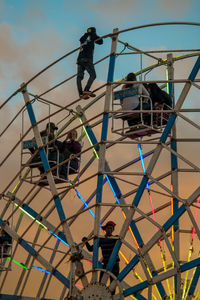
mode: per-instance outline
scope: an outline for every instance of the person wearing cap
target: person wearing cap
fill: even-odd
[[[116,225],[113,221],[108,221],[102,228],[105,232],[105,237],[99,239],[99,245],[101,249],[103,258],[102,262],[103,266],[103,270],[104,268],[105,270],[107,265],[115,245],[118,240],[118,236],[113,236],[112,234]],[[112,273],[117,277],[119,273],[119,262],[120,260],[118,255],[117,255],[115,263],[112,270]],[[86,237],[83,237],[82,240],[85,244],[88,250],[88,251],[92,252],[93,250],[93,245],[90,245]],[[104,273],[104,272],[101,272],[100,275],[100,282],[102,278]],[[110,276],[110,281],[111,283],[113,279]]]
[[[53,164],[57,163],[61,163],[64,159],[64,157],[62,153],[59,153],[59,146],[61,143],[60,141],[56,140],[48,146],[48,159],[50,163],[50,167],[52,162]],[[49,122],[46,124],[46,128],[40,132],[41,137],[47,137],[47,141],[45,142],[49,142],[55,139],[55,131],[59,129],[58,128],[53,122]],[[34,158],[34,162],[40,161],[40,157],[39,154]],[[63,164],[62,166],[60,166],[58,171],[59,175],[63,170],[64,168]],[[39,166],[38,168],[39,168],[41,175],[44,171],[44,170],[43,166]],[[29,148],[29,149],[33,155],[36,149],[34,148]],[[57,175],[57,173],[56,169],[52,171],[54,175]]]
[[[91,95],[91,97],[95,97],[96,95],[90,91],[91,86],[96,77],[96,74],[93,62],[94,46],[95,43],[100,45],[103,44],[103,39],[100,38],[96,33],[96,29],[95,27],[91,27],[87,29],[87,31],[80,39],[81,47],[77,60],[77,64],[78,68],[77,73],[77,86],[80,98],[84,99],[88,99]],[[89,78],[83,92],[81,80],[82,81],[84,77],[84,73],[85,69],[88,72],[89,76]]]

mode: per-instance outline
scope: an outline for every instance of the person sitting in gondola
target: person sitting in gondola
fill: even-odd
[[[70,156],[80,153],[82,148],[80,143],[76,140],[77,138],[77,132],[74,128],[74,130],[70,131],[67,136],[65,140],[61,143],[60,143],[58,147],[60,152],[63,156],[63,160],[66,160],[70,158]],[[69,169],[69,174],[76,173],[79,167],[79,159],[80,158],[76,157],[64,165],[61,173],[65,177],[67,178],[68,174],[67,170]],[[69,163],[69,167],[68,165]]]
[[[0,258],[4,258],[10,256],[9,253],[10,248],[12,245],[12,238],[5,230],[1,229],[0,238]],[[6,223],[9,225],[9,222]]]
[[[64,157],[61,152],[60,154],[58,149],[61,142],[57,140],[56,140],[48,146],[48,150],[46,146],[45,148],[48,155],[48,159],[50,166],[51,167],[56,164],[61,163],[64,159]],[[46,126],[46,129],[40,132],[41,137],[47,137],[46,143],[51,141],[55,139],[55,131],[59,128],[53,122],[49,122]],[[36,162],[41,161],[39,153],[38,153],[32,162]],[[39,168],[41,174],[44,173],[44,169],[43,166],[39,166],[38,168]],[[60,174],[62,172],[63,166],[60,166],[58,169],[58,174]],[[28,149],[32,152],[30,153],[34,153],[36,149],[34,148],[30,148]],[[53,170],[53,175],[57,175],[57,169]]]
[[[141,110],[139,109],[146,110],[151,110],[150,105],[148,99],[149,101],[150,96],[144,85],[137,83],[127,83],[122,86],[122,89],[138,88],[138,93],[134,95],[121,99],[121,105],[123,110]],[[139,117],[131,117],[127,119],[128,124],[130,127],[139,123],[141,123],[141,118],[139,113],[136,115]],[[126,78],[126,81],[137,81],[135,73],[129,73]],[[145,123],[149,123],[150,115],[149,113],[149,116],[145,113],[145,118],[143,118],[143,119]],[[142,108],[140,105],[141,97],[142,99]]]
[[[152,100],[154,110],[160,110],[162,111],[171,109],[172,104],[172,100],[168,93],[163,90],[155,83],[148,83],[147,86],[148,91]],[[159,125],[164,125],[166,124],[170,114],[168,113],[163,112],[162,116],[161,113],[155,113],[154,116],[154,121],[153,119],[154,124]]]

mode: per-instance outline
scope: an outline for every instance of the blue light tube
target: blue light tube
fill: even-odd
[[[120,203],[113,188],[111,183],[108,177],[108,175],[105,175],[106,178],[109,184],[111,189],[118,204],[120,204]]]
[[[32,267],[41,271],[47,274],[52,275],[50,272],[39,267],[33,266]]]
[[[62,242],[69,247],[69,244],[68,244],[62,239],[58,236],[59,235],[53,234],[54,233],[50,230],[48,231],[52,234],[54,235],[52,236],[54,236]]]
[[[138,148],[141,162],[144,174],[145,173],[146,173],[145,167],[144,164],[143,157],[141,149],[141,145],[139,144],[138,143]],[[149,183],[147,183],[146,187],[147,185],[147,189],[149,189]]]
[[[84,203],[85,207],[89,208],[89,206],[88,205],[80,194],[77,189],[75,189],[76,193],[80,200]],[[94,219],[95,217],[95,216],[91,209],[89,209],[89,211],[93,217]]]

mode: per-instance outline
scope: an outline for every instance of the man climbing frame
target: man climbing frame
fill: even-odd
[[[103,266],[103,270],[104,268],[105,270],[107,265],[115,245],[115,244],[118,240],[118,236],[113,236],[112,234],[116,225],[113,221],[108,221],[102,228],[105,232],[105,237],[99,239],[99,245],[101,249],[103,258],[102,262]],[[112,272],[116,277],[119,275],[119,262],[120,260],[118,254],[115,263],[113,267]],[[92,252],[93,250],[93,245],[90,245],[88,242],[86,237],[83,237],[82,240],[85,244],[88,250],[88,251]],[[101,272],[100,275],[100,282],[102,278],[104,273],[104,272]],[[111,278],[110,276],[110,282],[114,281],[113,280],[112,276]],[[115,292],[116,291],[113,291],[113,295]]]
[[[87,31],[80,39],[81,46],[77,61],[78,68],[77,73],[77,86],[80,98],[85,99],[89,99],[89,97],[95,97],[96,95],[92,92],[90,90],[92,84],[96,77],[96,74],[93,62],[94,47],[94,43],[99,44],[99,45],[103,44],[103,39],[100,38],[96,33],[96,29],[95,27],[91,27],[87,29]],[[85,69],[88,72],[89,76],[89,78],[83,92],[81,80],[82,81],[84,77],[84,73]]]

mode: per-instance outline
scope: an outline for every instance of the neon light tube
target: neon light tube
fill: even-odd
[[[76,193],[80,200],[84,203],[85,207],[89,208],[89,206],[88,205],[80,194],[77,189],[75,189]],[[93,217],[94,219],[95,217],[95,216],[91,209],[89,209],[89,211]]]
[[[108,175],[105,175],[106,178],[109,184],[111,189],[118,204],[120,204],[120,203],[114,190],[108,177]]]
[[[17,208],[18,206],[20,210],[31,218],[31,219],[36,221],[36,223],[37,223],[43,227],[44,229],[48,230],[48,228],[40,222],[37,220],[25,210],[16,203],[14,201],[14,204]]]
[[[55,234],[50,230],[48,231],[59,240],[69,247],[69,244],[68,244],[62,239],[57,235]]]
[[[12,261],[10,257],[7,257],[7,259],[11,260],[11,261],[20,266],[27,270],[29,268],[24,265],[20,263],[15,260],[12,259]]]
[[[49,275],[54,275],[48,271],[36,266],[31,266],[34,268],[45,273]],[[75,284],[77,287],[82,288],[83,288],[83,286],[79,284]]]

